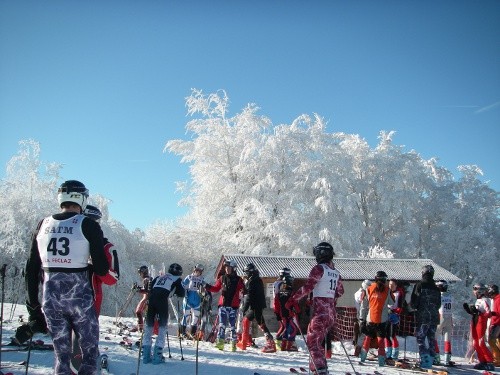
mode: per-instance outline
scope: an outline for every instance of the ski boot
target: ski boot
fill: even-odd
[[[181,324],[178,328],[178,337],[182,339],[186,337],[186,326],[182,325]]]
[[[289,341],[288,347],[288,351],[293,352],[297,352],[298,350],[298,348],[295,341]]]
[[[237,342],[237,347],[242,350],[246,350],[246,349],[250,344],[250,337],[249,333],[250,331],[250,320],[246,317],[244,317],[242,321],[242,330],[241,337],[238,343]]]
[[[220,350],[224,350],[225,340],[220,338],[216,340],[216,342],[215,347]]]
[[[163,354],[163,348],[162,348],[155,346],[153,350],[153,354],[152,363],[156,365],[157,364],[163,363],[165,360],[162,354]]]
[[[381,368],[382,367],[386,365],[386,357],[382,355],[379,355],[378,358],[378,364]]]
[[[396,360],[394,361],[398,360],[399,356],[399,347],[393,347],[392,355],[392,359]]]
[[[280,341],[279,350],[284,351],[288,351],[288,349],[289,341],[285,339],[284,339]],[[278,345],[276,345],[276,346],[278,350]]]
[[[368,352],[363,348],[361,348],[359,356],[360,358],[360,362],[363,363],[366,361]]]
[[[427,370],[432,368],[433,357],[432,356],[428,354],[425,354],[421,356],[420,368]]]
[[[433,361],[433,365],[440,365],[441,363],[440,357],[440,353],[436,353],[434,356]]]
[[[142,350],[143,360],[143,364],[147,364],[151,362],[152,361],[151,356],[151,346],[149,345],[143,345]]]
[[[276,352],[276,346],[274,341],[272,337],[268,336],[266,339],[266,344],[262,350],[263,353],[272,353]]]
[[[393,348],[391,347],[386,347],[385,350],[386,354],[386,358],[388,359],[392,358],[392,356]]]
[[[326,368],[320,368],[312,370],[312,374],[315,375],[328,375],[328,369]]]

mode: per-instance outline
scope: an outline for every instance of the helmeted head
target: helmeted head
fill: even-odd
[[[448,282],[445,280],[440,280],[436,282],[436,284],[437,288],[442,292],[446,292],[448,289]]]
[[[283,279],[283,277],[284,277],[288,275],[288,277],[291,273],[291,271],[288,267],[284,267],[278,271],[280,272],[278,273],[279,279]]]
[[[492,298],[499,294],[499,289],[498,285],[494,284],[492,284],[487,286],[487,294],[489,298]]]
[[[322,242],[317,245],[313,247],[313,254],[316,258],[316,260],[318,264],[322,263],[326,263],[330,262],[335,254],[332,245],[327,242]]]
[[[196,264],[194,268],[193,267],[193,272],[197,272],[201,275],[202,274],[204,270],[204,266],[201,264]]]
[[[487,292],[487,289],[485,285],[481,283],[477,283],[473,285],[473,293],[476,298],[481,298],[485,296]]]
[[[139,275],[142,275],[140,276],[144,277],[148,276],[149,272],[148,267],[145,265],[143,265],[139,267],[137,271],[138,271]]]
[[[257,269],[253,263],[249,263],[244,267],[243,271],[246,276],[247,277],[249,278],[252,277],[255,273],[256,275]]]
[[[372,284],[372,281],[370,280],[366,279],[362,282],[361,287],[364,291],[365,290]]]
[[[87,204],[86,208],[83,210],[83,214],[93,220],[99,222],[99,221],[102,217],[102,214],[100,210],[95,206],[88,204]]]
[[[235,261],[233,260],[225,260],[224,265],[226,273],[229,273],[236,272],[237,265]]]
[[[183,271],[182,267],[178,264],[177,263],[173,263],[169,266],[168,271],[168,273],[175,276],[181,276],[183,272]]]
[[[80,206],[82,212],[86,208],[89,195],[89,191],[84,184],[76,180],[69,180],[62,183],[58,189],[58,202],[61,208],[70,203],[76,204]]]
[[[377,271],[375,278],[375,282],[376,282],[379,284],[385,284],[387,280],[388,276],[387,275],[384,271]]]
[[[282,277],[284,278],[282,278],[284,286],[288,289],[291,289],[293,285],[294,279],[292,276],[288,275],[284,276]]]
[[[434,267],[431,265],[426,265],[424,266],[423,266],[421,271],[422,275],[422,276],[429,275],[431,277],[433,277],[435,272]]]

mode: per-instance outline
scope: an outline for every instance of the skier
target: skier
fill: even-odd
[[[441,294],[433,278],[434,274],[434,267],[431,265],[425,265],[422,269],[422,280],[415,285],[412,292],[410,305],[411,309],[415,311],[416,329],[416,338],[419,349],[420,361],[420,368],[424,369],[428,369],[432,368],[433,362],[435,356],[436,338],[435,338],[437,326],[440,322],[439,315],[439,309],[441,305]]]
[[[493,284],[488,287],[488,295],[492,302],[491,306],[490,329],[488,338],[488,342],[493,356],[494,366],[500,367],[500,300],[499,289],[497,285]]]
[[[264,285],[262,280],[259,275],[259,272],[253,263],[249,263],[244,267],[245,281],[245,291],[242,310],[243,317],[242,322],[243,331],[242,332],[241,341],[237,343],[237,347],[242,350],[246,350],[246,347],[251,344],[250,331],[251,322],[255,319],[259,327],[264,333],[266,340],[266,344],[262,350],[262,352],[269,353],[276,352],[276,345],[272,336],[265,322],[263,315],[263,310],[266,306]]]
[[[301,311],[297,302],[290,309],[285,307],[293,292],[292,286],[293,284],[293,278],[289,275],[285,275],[281,284],[280,289],[277,295],[277,299],[275,302],[275,307],[277,310],[280,317],[280,326],[284,326],[280,347],[281,351],[298,351],[295,341],[297,330],[297,326],[295,325],[294,318]]]
[[[333,261],[334,251],[332,245],[326,242],[322,242],[313,247],[313,253],[318,264],[314,266],[311,270],[304,286],[303,286],[293,293],[285,307],[292,310],[295,304],[310,293],[313,292],[312,306],[313,314],[308,326],[306,342],[310,353],[310,361],[309,366],[311,371],[316,375],[323,375],[328,373],[325,351],[322,345],[326,337],[326,335],[334,326],[336,314],[336,302],[339,297],[343,295],[344,290],[340,273],[335,269]]]
[[[378,362],[379,366],[385,366],[386,357],[385,348],[385,339],[386,335],[389,310],[388,306],[394,303],[394,302],[387,284],[387,274],[383,271],[377,271],[374,283],[367,287],[365,295],[361,303],[359,314],[359,323],[361,332],[366,334],[360,353],[360,361],[365,362],[372,340],[376,337],[378,346]]]
[[[94,301],[97,314],[99,318],[103,298],[102,285],[103,284],[110,286],[115,285],[119,279],[119,264],[116,249],[112,243],[104,236],[104,251],[108,262],[109,270],[105,276],[100,276],[92,272],[92,265],[89,266],[91,271],[92,279],[92,286],[94,294]],[[87,217],[99,223],[102,216],[101,210],[95,206],[91,205],[87,205],[83,213]]]
[[[399,316],[402,311],[402,305],[404,297],[404,290],[394,278],[389,281],[389,289],[394,300],[394,303],[388,305],[389,311],[389,317],[387,325],[387,332],[385,340],[386,360],[389,363],[393,364],[394,360],[397,360],[399,355],[399,343],[397,337],[400,319]]]
[[[163,349],[165,342],[165,337],[167,332],[168,316],[168,298],[174,294],[181,298],[185,296],[185,291],[181,284],[182,282],[181,276],[183,271],[181,266],[176,263],[171,263],[166,274],[156,277],[151,283],[152,287],[150,293],[147,304],[146,317],[146,326],[144,330],[142,343],[143,359],[144,364],[151,363],[158,364],[164,361],[163,355]],[[152,338],[156,315],[158,315],[159,328],[158,333],[153,350],[152,349]]]
[[[365,336],[366,336],[364,332],[361,332],[359,322],[357,318],[356,318],[354,322],[354,333],[353,344],[355,345],[354,356],[359,357],[362,346]],[[356,317],[358,318],[361,305],[361,301],[362,302],[365,296],[367,287],[373,284],[371,280],[366,279],[362,282],[361,286],[358,290],[354,295],[355,306],[356,310]]]
[[[201,299],[201,308],[200,321],[199,319],[200,324],[198,340],[203,340],[205,337],[205,330],[210,318],[212,315],[212,294],[208,291],[202,286],[199,287],[199,292]]]
[[[105,276],[109,269],[104,250],[103,233],[98,223],[86,217],[82,213],[86,206],[88,197],[88,191],[84,184],[75,180],[69,180],[62,183],[58,190],[58,201],[62,211],[40,221],[32,238],[32,243],[26,267],[27,306],[31,316],[35,316],[41,325],[44,315],[53,341],[55,357],[54,375],[66,375],[70,373],[71,342],[71,331],[74,330],[78,339],[82,354],[82,362],[79,374],[95,374],[97,369],[99,325],[88,275],[88,260],[90,255],[93,266],[93,272],[100,276]],[[42,306],[39,302],[38,297],[40,279],[39,274],[43,269],[43,287]]]
[[[288,267],[284,267],[279,270],[278,276],[277,280],[273,284],[273,296],[271,300],[271,306],[278,322],[278,330],[277,330],[275,342],[278,347],[280,347],[283,333],[285,329],[282,323],[283,322],[281,318],[280,312],[280,308],[278,305],[279,292],[286,276],[291,276],[291,271]]]
[[[485,342],[485,335],[487,327],[488,318],[491,313],[490,305],[488,303],[486,294],[487,290],[486,285],[478,283],[473,286],[473,293],[476,299],[475,304],[471,305],[464,303],[464,309],[472,315],[470,328],[473,341],[473,346],[477,354],[479,363],[474,366],[475,369],[490,371],[494,371],[493,357]]]
[[[191,316],[189,336],[194,339],[198,325],[198,321],[200,317],[201,301],[202,303],[201,297],[199,293],[199,289],[203,284],[204,279],[202,275],[204,268],[201,264],[197,264],[194,268],[192,273],[184,278],[182,285],[187,292],[183,301],[183,316],[179,334],[183,338],[186,334],[186,329],[188,318]]]
[[[439,280],[436,284],[441,294],[441,306],[439,310],[440,321],[437,327],[437,333],[443,336],[444,342],[444,364],[447,366],[453,365],[454,362],[451,361],[451,335],[453,327],[452,314],[454,301],[452,295],[448,291],[448,284],[446,280]],[[433,364],[439,365],[441,361],[439,347],[436,339],[436,352]]]
[[[233,260],[225,260],[224,267],[225,273],[218,278],[213,286],[204,282],[205,289],[213,293],[218,292],[222,290],[218,303],[218,311],[219,329],[215,346],[220,350],[224,350],[226,325],[231,326],[231,351],[236,351],[236,343],[237,339],[236,332],[236,319],[240,303],[244,288],[244,283],[241,277],[236,274],[237,263]]]
[[[138,273],[142,279],[142,286],[138,286],[137,284],[134,284],[136,291],[142,295],[141,299],[137,305],[135,310],[135,314],[137,318],[137,327],[130,330],[133,332],[138,330],[138,331],[142,332],[143,328],[143,319],[144,313],[147,307],[148,293],[152,279],[149,275],[149,271],[147,266],[144,265],[138,268]]]

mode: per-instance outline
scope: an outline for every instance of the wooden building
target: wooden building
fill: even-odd
[[[385,271],[389,278],[408,282],[412,285],[420,280],[422,267],[431,264],[435,270],[434,280],[444,279],[450,283],[461,281],[458,277],[429,259],[396,259],[374,258],[333,258],[335,268],[339,270],[342,277],[345,293],[338,301],[338,307],[354,307],[354,294],[360,287],[363,280],[368,279],[373,280],[377,271]],[[295,279],[293,287],[297,289],[304,284],[313,266],[317,264],[315,258],[311,256],[298,257],[292,256],[252,255],[234,254],[222,254],[214,275],[215,279],[224,272],[224,261],[229,260],[235,260],[238,274],[242,277],[244,267],[252,262],[258,270],[266,288],[266,301],[268,307],[271,303],[273,284],[278,278],[279,270],[285,267],[291,269],[291,276]],[[266,308],[264,314],[267,323],[272,332],[277,328],[277,323],[271,308]]]

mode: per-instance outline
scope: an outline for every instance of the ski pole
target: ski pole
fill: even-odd
[[[179,336],[179,341],[181,356],[181,360],[184,360],[183,353],[182,343],[182,339],[180,335]],[[180,330],[180,326],[181,324],[179,318],[178,320],[178,330]],[[177,311],[179,311],[179,300],[177,300]],[[181,314],[177,314],[178,318],[180,315]]]
[[[4,290],[5,276],[7,264],[3,264],[3,265],[0,271],[1,273],[1,281],[2,285],[1,294],[1,310],[0,331],[0,344],[2,341],[3,324],[4,316],[3,318],[4,306],[4,294],[5,296]],[[0,353],[0,369],[1,367],[1,351]]]
[[[140,339],[138,354],[138,358],[136,371],[136,375],[139,375],[140,368],[141,356],[142,350],[142,346],[144,334],[145,328],[143,328]]]
[[[172,358],[170,349],[169,340],[168,326],[168,322],[167,325],[166,335],[167,345],[169,357],[170,359]]]
[[[340,338],[339,342],[340,341],[342,347],[349,362],[352,368],[354,373],[357,374],[357,373],[351,360],[344,345],[342,340]]]
[[[305,344],[306,348],[308,352],[310,363],[311,361],[317,374],[318,371],[316,365],[312,358],[310,351],[308,347],[306,339],[301,329],[298,321],[296,317],[296,315],[294,315],[292,319],[294,323],[297,327],[302,338]]]
[[[15,270],[12,276],[13,278],[12,287],[13,285],[13,291],[12,295],[14,295],[13,302],[11,306],[11,308],[9,316],[9,321],[12,321],[14,316],[18,301],[21,288],[22,278],[24,278],[24,271],[23,269],[22,274],[17,283],[16,284],[14,278],[18,277],[19,272],[17,266],[15,266],[14,270]]]
[[[119,320],[120,320],[123,313],[129,305],[135,293],[136,284],[135,283],[132,287],[132,288],[124,303],[118,312],[115,318],[115,325],[117,325]]]
[[[204,315],[204,296],[201,301],[200,316],[198,321],[198,325],[196,335],[196,340],[195,369],[195,375],[198,375],[198,365],[199,345],[199,341],[201,332],[203,315]]]
[[[26,363],[25,368],[25,375],[28,375],[28,371],[30,359],[31,352],[32,346],[32,337],[34,336],[31,336],[28,345],[28,350]]]

